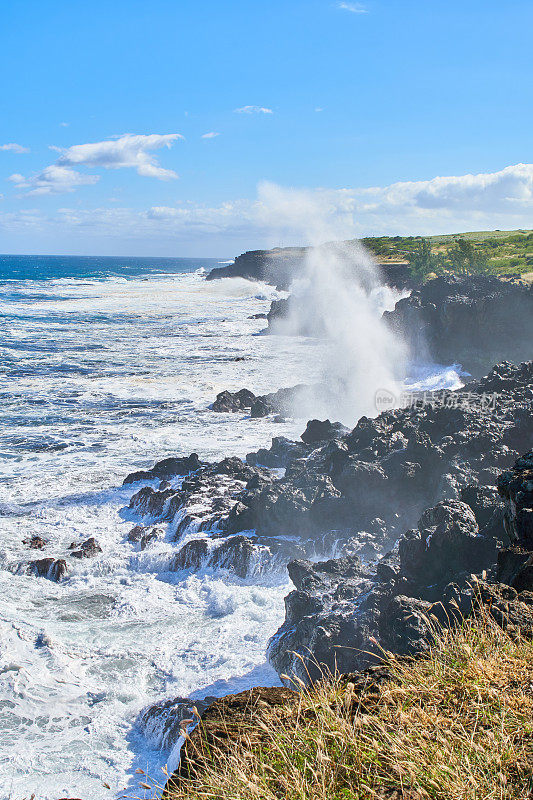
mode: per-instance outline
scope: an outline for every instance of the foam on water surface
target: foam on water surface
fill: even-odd
[[[142,708],[165,697],[217,695],[278,681],[265,659],[266,642],[282,621],[288,578],[264,574],[245,580],[205,570],[195,575],[167,571],[176,546],[166,539],[140,553],[124,538],[136,520],[122,511],[136,488],[120,486],[126,474],[168,456],[197,452],[204,461],[266,447],[273,435],[299,436],[304,427],[302,419],[276,425],[271,419],[251,420],[243,414],[216,414],[207,408],[220,390],[248,387],[258,394],[318,378],[326,351],[318,339],[257,336],[265,322],[248,317],[267,310],[276,293],[271,287],[238,279],[205,283],[202,270],[184,272],[136,268],[124,274],[98,274],[98,268],[85,263],[79,279],[65,266],[61,278],[10,280],[1,284],[0,311],[4,321],[0,346],[0,798],[54,800],[63,795],[95,800],[118,797],[125,787],[132,796],[140,794],[134,770],[141,767],[163,781],[160,769],[169,753],[160,753],[158,735],[146,739],[134,725]],[[60,584],[23,574],[19,566],[34,558],[67,556],[69,544],[95,536],[104,551],[97,559],[69,560],[69,578]],[[49,542],[44,551],[31,551],[22,541],[37,534]],[[437,380],[430,370],[418,380]]]

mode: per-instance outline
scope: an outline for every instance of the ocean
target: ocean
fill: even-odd
[[[278,677],[265,660],[266,643],[284,618],[283,598],[291,588],[284,572],[241,580],[225,572],[171,573],[168,565],[177,545],[163,539],[142,553],[125,538],[136,521],[127,507],[133,489],[121,485],[126,474],[166,457],[197,452],[204,461],[245,453],[268,445],[272,436],[298,437],[305,427],[304,418],[277,423],[270,419],[251,420],[244,414],[216,414],[208,408],[220,390],[246,387],[258,394],[317,379],[326,354],[323,343],[313,338],[260,336],[266,321],[250,317],[266,311],[278,294],[272,287],[239,279],[205,282],[205,272],[222,262],[214,259],[0,256],[0,800],[20,800],[34,793],[39,800],[76,796],[88,800],[107,800],[126,794],[140,797],[138,768],[164,783],[163,768],[168,757],[155,730],[147,739],[136,723],[142,709],[164,697],[222,695],[256,685],[277,685]],[[104,551],[97,559],[69,560],[69,577],[59,584],[24,573],[28,560],[47,556],[64,557],[71,543],[96,537]],[[423,372],[432,386],[457,383],[457,373],[451,368]],[[30,551],[24,541],[36,535],[48,541],[44,551]]]

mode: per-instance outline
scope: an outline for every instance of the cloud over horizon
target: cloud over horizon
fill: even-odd
[[[154,206],[140,211],[129,208],[63,208],[48,217],[37,211],[0,214],[0,229],[21,231],[45,227],[91,237],[97,235],[109,240],[121,238],[157,243],[161,241],[200,243],[200,235],[207,241],[220,242],[218,253],[223,253],[226,241],[243,248],[307,243],[324,235],[341,239],[375,235],[424,235],[488,229],[510,229],[531,228],[533,217],[533,164],[517,164],[495,172],[452,176],[440,176],[428,180],[398,182],[383,186],[334,189],[323,188],[303,189],[280,186],[269,181],[259,184],[256,198],[229,200],[216,205],[205,205],[189,203]],[[99,176],[84,176],[66,167],[62,179],[65,188],[80,180],[97,180]],[[42,174],[33,186],[31,194],[51,193],[49,177]],[[51,176],[51,183],[55,183],[61,176]]]

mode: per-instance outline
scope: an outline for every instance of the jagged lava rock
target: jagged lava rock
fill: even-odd
[[[301,435],[302,441],[306,444],[315,444],[321,442],[325,442],[346,435],[350,430],[339,422],[331,423],[329,419],[323,420],[314,419],[307,422],[306,429]]]
[[[384,521],[387,532],[380,544],[386,546],[415,524],[423,510],[443,498],[461,500],[461,490],[470,485],[493,486],[500,471],[512,465],[522,448],[533,445],[533,362],[517,366],[505,363],[496,366],[488,376],[454,392],[446,390],[427,394],[424,400],[405,408],[384,412],[375,419],[361,418],[355,428],[348,434],[318,445],[292,444],[288,440],[274,439],[272,448],[247,455],[247,462],[286,468],[285,476],[262,488],[246,489],[237,498],[242,514],[232,513],[225,530],[235,533],[254,528],[259,535],[295,535],[313,538],[335,529],[339,540],[347,540],[362,531],[368,531],[377,517]]]
[[[143,470],[131,473],[123,480],[123,485],[125,485],[145,480],[152,480],[157,479],[161,480],[178,475],[185,475],[198,469],[201,465],[197,454],[193,453],[186,457],[174,457],[165,459],[157,463],[149,470]]]
[[[424,284],[408,297],[399,301],[393,311],[384,313],[384,318],[391,327],[409,343],[414,358],[425,360],[430,359],[443,364],[460,363],[467,372],[480,376],[493,364],[504,358],[517,363],[532,357],[533,329],[533,289],[527,286],[489,276],[478,275],[466,277],[450,276],[437,278]]]
[[[498,490],[505,502],[504,521],[505,527],[511,541],[511,547],[499,552],[497,578],[504,581],[519,591],[533,591],[533,452],[531,450],[516,460],[512,469],[503,473],[498,480]]]
[[[471,610],[474,594],[471,584],[472,574],[494,569],[498,544],[488,517],[488,527],[480,530],[473,511],[466,503],[447,499],[422,513],[416,530],[411,530],[401,537],[396,547],[376,565],[366,565],[354,556],[315,563],[299,560],[289,564],[289,574],[296,588],[285,598],[286,616],[284,623],[269,643],[268,658],[280,674],[297,675],[301,680],[317,679],[323,671],[349,671],[361,669],[381,658],[383,649],[401,655],[410,655],[422,652],[429,646],[433,622],[430,615],[445,625]]]
[[[295,279],[301,276],[306,266],[306,258],[309,248],[303,247],[288,247],[269,250],[248,251],[238,256],[232,264],[214,269],[205,277],[209,281],[224,278],[239,277],[251,280],[264,282],[275,286],[280,290],[287,290]],[[392,287],[403,289],[414,285],[408,262],[375,262],[383,283]],[[356,270],[360,251],[360,243],[356,240],[341,243],[344,259],[352,247],[354,255],[354,268]],[[332,243],[330,247],[334,247],[340,243]]]

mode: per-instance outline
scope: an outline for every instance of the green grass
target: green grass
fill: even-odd
[[[289,723],[281,711],[250,711],[249,730],[261,728],[263,737],[261,745],[244,730],[237,740],[226,742],[220,750],[204,749],[200,727],[189,743],[201,755],[203,767],[198,778],[183,783],[171,794],[172,800],[405,800],[525,800],[533,797],[533,643],[509,637],[489,619],[467,620],[459,630],[442,632],[436,638],[428,656],[409,662],[389,657],[393,680],[362,693],[354,693],[354,685],[338,678],[303,691]]]
[[[471,244],[480,262],[480,268],[475,270],[490,274],[511,277],[517,277],[524,273],[533,272],[533,230],[518,230],[516,231],[485,231],[423,237],[369,237],[362,240],[365,245],[378,259],[386,262],[411,260],[424,239],[429,243],[432,255],[441,265],[441,271],[460,271],[453,262],[453,255],[458,240],[463,240]]]

